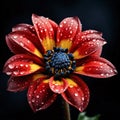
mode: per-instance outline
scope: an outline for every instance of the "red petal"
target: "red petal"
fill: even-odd
[[[81,44],[79,44],[79,48],[76,50],[75,51],[73,54],[75,60],[76,59],[80,59],[94,53],[94,52],[98,50],[106,43],[103,38],[99,37],[95,37],[95,34],[94,37],[89,37],[85,36],[85,37]]]
[[[42,71],[43,71],[43,68],[40,66],[34,63],[29,58],[28,60],[28,56],[24,55],[16,55],[14,56],[9,59],[8,60],[5,64],[4,68],[4,72],[9,75],[18,76],[22,76],[30,74],[39,70]]]
[[[95,56],[90,56],[92,57],[88,57],[82,60],[81,65],[80,65],[80,62],[79,64],[80,66],[77,67],[76,68],[76,73],[84,75],[93,77],[98,78],[107,78],[113,76],[117,73],[116,69],[113,64],[109,61],[103,58],[102,58]]]
[[[34,26],[33,26],[29,24],[18,24],[12,28],[13,33],[15,31],[20,31],[24,32],[32,43],[36,46],[39,51],[41,51],[42,54],[44,51],[44,50],[41,44],[36,32]],[[32,39],[31,40],[31,38],[32,38]]]
[[[103,35],[99,32],[94,30],[85,30],[87,31],[79,32],[77,33],[72,44],[72,46],[70,50],[70,52],[74,52],[78,47],[79,49],[79,45],[86,41],[89,41],[89,39],[103,39],[102,36]]]
[[[35,57],[31,56],[33,55],[23,54],[17,54],[13,56],[7,60],[4,66],[4,67],[8,66],[11,62],[16,61],[29,61],[27,62],[33,61],[33,62],[42,66],[44,66],[43,60],[42,62],[38,57],[33,56]]]
[[[38,16],[34,14],[32,16],[32,20],[36,31],[42,45],[45,51],[50,50],[52,50],[55,45],[54,35],[54,31],[52,26],[53,24],[51,26],[51,22],[48,22],[50,21],[46,18],[42,16]]]
[[[86,30],[82,32],[82,35],[86,35],[95,34],[102,36],[102,33],[98,31],[94,30]]]
[[[51,105],[55,100],[57,96],[58,95],[51,91],[51,90],[48,83],[48,80],[39,79],[35,81],[30,85],[30,86],[28,90],[28,95],[27,93],[28,99],[28,101],[30,105],[34,112],[38,111],[39,110],[45,109]]]
[[[57,46],[64,48],[66,48],[70,49],[72,45],[72,43],[76,34],[81,31],[81,24],[79,18],[75,17],[67,17],[69,18],[65,18],[59,25],[57,33]]]
[[[25,90],[30,84],[30,83],[32,79],[31,80],[31,76],[17,77],[12,77],[14,76],[10,77],[10,78],[8,82],[8,86],[7,90],[9,91],[16,92]]]
[[[72,75],[70,79],[66,79],[69,84],[69,86],[65,92],[63,94],[62,92],[62,97],[70,104],[78,109],[82,112],[87,106],[89,101],[89,90],[87,86],[78,76]]]
[[[90,55],[93,56],[100,56],[102,52],[102,47],[99,47],[101,48],[97,48],[99,49],[97,50],[92,54]]]
[[[7,44],[11,51],[15,53],[15,54],[18,53],[16,54],[21,53],[27,53],[25,52],[31,53],[41,58],[42,58],[42,55],[32,42],[33,40],[34,42],[34,37],[30,36],[32,35],[30,33],[28,37],[28,34],[25,32],[20,31],[16,31],[14,32],[13,32],[9,34],[6,36],[6,40]]]
[[[67,89],[68,85],[67,81],[63,78],[62,80],[54,80],[54,77],[51,77],[49,83],[51,90],[56,93],[61,94],[62,93]]]
[[[22,31],[34,34],[36,34],[36,32],[34,28],[35,27],[29,24],[20,23],[22,24],[18,24],[12,28],[12,32],[17,31]]]
[[[53,21],[54,20],[49,19],[48,20],[52,26],[54,31],[54,35],[55,37],[57,32],[58,26],[58,24]]]

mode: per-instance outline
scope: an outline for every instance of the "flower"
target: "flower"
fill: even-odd
[[[82,26],[80,21],[78,17],[68,17],[62,20],[59,25],[50,19],[38,15],[32,14],[32,19],[33,25],[27,24],[18,24],[12,28],[12,32],[6,35],[6,42],[9,48],[15,55],[8,59],[4,66],[4,71],[7,75],[11,75],[11,76],[8,82],[8,90],[14,92],[22,91],[28,88],[27,98],[30,105],[33,111],[37,111],[40,110],[45,109],[51,105],[55,101],[56,97],[60,94],[66,102],[75,107],[81,111],[85,110],[89,102],[90,93],[88,88],[85,82],[80,77],[80,75],[83,75],[96,78],[107,78],[113,76],[117,73],[115,68],[113,64],[104,58],[100,57],[102,49],[102,47],[106,42],[102,37],[102,33],[95,30],[90,30],[82,31]]]

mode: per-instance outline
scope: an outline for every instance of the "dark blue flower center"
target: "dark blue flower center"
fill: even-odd
[[[44,55],[44,59],[46,63],[45,69],[46,67],[46,72],[50,75],[54,75],[55,78],[61,77],[65,77],[69,75],[69,74],[73,72],[76,66],[76,61],[74,59],[73,55],[70,53],[68,53],[68,49],[56,48],[56,47],[52,50],[48,50],[46,54]]]

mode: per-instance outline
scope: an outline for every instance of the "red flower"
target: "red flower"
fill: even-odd
[[[116,74],[116,70],[113,64],[107,60],[101,57],[100,56],[102,50],[102,46],[107,42],[102,38],[102,34],[98,31],[92,30],[81,31],[82,27],[80,21],[78,17],[70,17],[66,18],[58,25],[53,21],[47,18],[33,14],[32,17],[33,26],[28,24],[19,24],[12,28],[12,32],[6,36],[6,41],[9,48],[15,55],[6,62],[4,66],[4,72],[11,76],[8,82],[8,90],[14,92],[21,91],[28,88],[28,92],[27,97],[28,97],[28,101],[33,111],[36,111],[44,109],[50,106],[55,100],[58,94],[62,96],[64,100],[81,111],[83,111],[87,107],[89,100],[89,90],[87,86],[79,76],[79,75],[83,75],[98,78],[105,78],[110,77]]]

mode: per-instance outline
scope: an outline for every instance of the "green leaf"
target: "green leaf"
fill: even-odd
[[[86,116],[86,112],[83,112],[78,115],[78,119],[76,120],[99,120],[100,115],[99,114],[92,117],[90,117]]]

